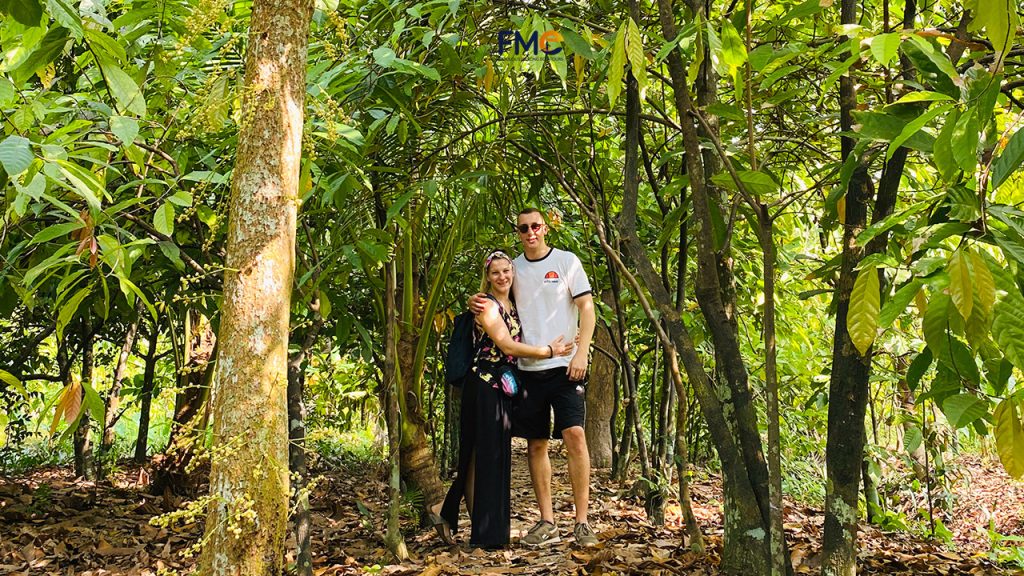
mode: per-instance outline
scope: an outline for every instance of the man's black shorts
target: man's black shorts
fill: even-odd
[[[518,371],[523,389],[513,400],[513,435],[517,437],[536,439],[561,438],[563,430],[576,426],[584,427],[585,418],[585,395],[586,381],[569,381],[566,366],[539,371]],[[554,409],[554,434],[551,430],[551,414]]]

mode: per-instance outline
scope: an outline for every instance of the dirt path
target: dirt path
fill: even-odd
[[[593,482],[591,522],[603,543],[595,549],[578,549],[572,540],[573,511],[563,455],[552,451],[554,505],[563,541],[540,551],[513,545],[509,550],[494,552],[442,546],[430,528],[417,528],[411,504],[403,525],[413,560],[390,566],[381,543],[385,486],[375,472],[349,470],[327,476],[313,494],[315,574],[321,575],[386,574],[390,575],[489,574],[685,574],[697,576],[719,574],[717,567],[721,543],[721,503],[713,479],[694,484],[695,511],[706,536],[709,553],[698,556],[681,547],[681,517],[674,501],[667,506],[667,526],[655,529],[646,523],[641,501],[608,481],[607,474],[597,473]],[[202,533],[202,514],[187,515],[165,526],[150,525],[151,518],[188,503],[142,494],[138,468],[121,473],[112,485],[75,482],[66,470],[39,471],[23,478],[0,478],[0,574],[65,575],[147,575],[188,573],[194,570],[195,554],[190,553]],[[987,575],[1021,573],[999,568],[979,555],[977,539],[957,538],[959,552],[900,533],[889,535],[869,526],[862,531],[861,574],[964,574]],[[797,574],[816,574],[819,568],[816,556],[821,534],[820,511],[787,506],[786,529]],[[957,513],[962,522],[950,525],[958,536],[977,531],[975,513],[985,506],[1014,511],[1014,519],[1024,511],[1024,492],[976,462],[971,472],[985,481],[973,484],[989,496],[983,505]],[[514,456],[512,529],[514,543],[538,518],[526,465],[524,444],[517,443]],[[465,531],[458,535],[463,542],[469,538]]]

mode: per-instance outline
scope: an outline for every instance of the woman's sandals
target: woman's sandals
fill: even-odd
[[[438,514],[432,512],[428,512],[429,518],[434,529],[437,533],[440,539],[447,545],[454,545],[455,542],[452,536],[450,526],[448,522]]]

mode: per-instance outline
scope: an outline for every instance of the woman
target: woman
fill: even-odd
[[[431,519],[440,537],[448,544],[454,543],[451,533],[457,531],[460,505],[464,496],[471,520],[470,545],[483,548],[500,548],[508,545],[510,532],[511,420],[510,399],[501,388],[501,373],[515,364],[515,357],[546,358],[572,354],[573,343],[564,343],[562,336],[546,346],[531,346],[520,343],[520,324],[511,294],[514,272],[511,258],[502,251],[494,251],[484,260],[484,275],[480,290],[497,303],[477,316],[474,334],[475,351],[470,373],[463,384],[460,425],[460,449],[457,475],[443,502],[431,507]]]

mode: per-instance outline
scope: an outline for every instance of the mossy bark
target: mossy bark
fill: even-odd
[[[238,147],[232,183],[216,385],[212,399],[214,440],[210,479],[210,506],[198,572],[205,575],[277,576],[283,572],[283,553],[289,501],[287,407],[287,360],[290,303],[294,271],[295,237],[305,89],[305,69],[309,27],[313,6],[311,0],[254,0],[251,20]]]
[[[608,356],[613,348],[608,327],[600,323],[594,334],[595,346],[586,391],[586,404],[587,410],[585,426],[585,433],[590,457],[591,467],[597,469],[611,468],[613,448],[610,423],[613,416],[615,376],[616,369],[614,360]]]

